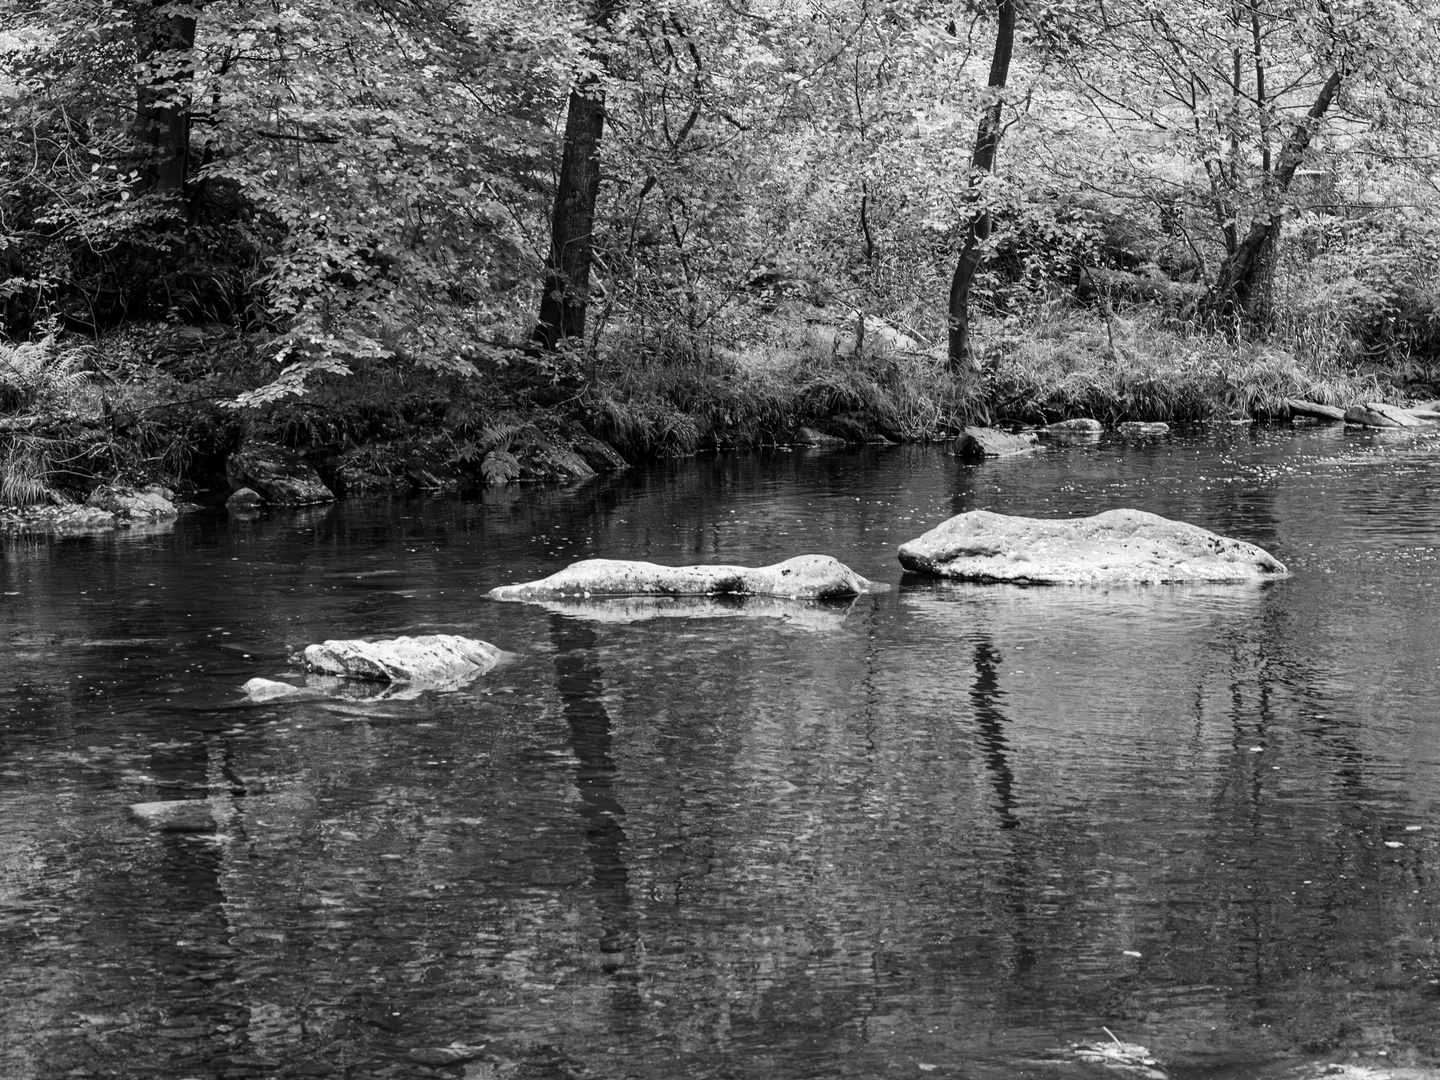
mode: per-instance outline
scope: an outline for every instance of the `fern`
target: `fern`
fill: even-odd
[[[82,368],[83,354],[79,349],[59,350],[52,335],[38,341],[11,346],[0,343],[0,413],[25,414],[72,404],[88,380],[88,373]]]
[[[506,450],[496,449],[487,453],[480,466],[481,473],[488,485],[501,486],[520,478],[521,468],[518,459]]]

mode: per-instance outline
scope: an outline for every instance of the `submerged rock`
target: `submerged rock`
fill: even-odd
[[[1343,417],[1345,423],[1353,425],[1375,428],[1393,428],[1418,426],[1423,422],[1400,407],[1378,402],[1370,402],[1347,409]]]
[[[149,828],[164,832],[189,833],[207,833],[213,831],[215,824],[213,811],[209,802],[201,799],[146,802],[133,804],[126,808],[133,819]]]
[[[636,595],[701,596],[721,594],[761,595],[805,599],[838,598],[885,591],[889,586],[868,581],[837,560],[823,555],[802,555],[771,566],[755,568],[729,565],[667,566],[641,561],[594,559],[580,561],[541,580],[494,588],[488,595],[498,600],[529,600],[560,596],[613,595]]]
[[[1243,541],[1223,537],[1202,528],[1134,509],[1116,509],[1089,517],[1072,519],[1038,519],[975,511],[956,516],[899,548],[899,562],[909,572],[973,581],[1054,584],[1221,582],[1257,582],[1289,574],[1286,567],[1263,549]]]
[[[276,505],[302,505],[334,501],[334,495],[311,466],[296,452],[273,443],[250,441],[233,454],[226,461],[226,477],[232,489],[251,488],[267,502]]]
[[[486,642],[457,636],[438,635],[406,636],[373,642],[356,639],[332,640],[307,646],[303,653],[303,662],[308,670],[323,674],[393,683],[424,684],[438,686],[455,685],[490,670],[503,656],[501,650]]]
[[[258,492],[248,487],[241,487],[232,492],[225,503],[227,510],[233,513],[253,513],[259,510],[264,501]]]
[[[249,680],[240,688],[251,700],[259,702],[289,698],[314,696],[314,691],[307,687],[299,687],[292,684],[257,677]]]
[[[1036,448],[1037,436],[1031,432],[1014,435],[999,429],[980,427],[967,427],[962,431],[956,446],[955,455],[964,459],[977,460],[992,457],[1004,457],[1031,452]]]

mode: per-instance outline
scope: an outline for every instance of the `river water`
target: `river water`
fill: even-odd
[[[934,446],[702,456],[565,490],[503,491],[478,499],[380,499],[244,521],[197,513],[166,530],[3,545],[0,572],[0,1077],[76,1077],[859,1078],[1107,1075],[1068,1048],[1117,1040],[1146,1046],[1171,1076],[1261,1077],[1298,1062],[1429,1067],[1440,1061],[1440,528],[1440,439],[1426,434],[1221,427],[1163,441],[1080,444],[973,466]],[[1151,510],[1266,546],[1294,572],[1268,587],[1025,588],[901,580],[895,547],[965,509],[1067,517],[1122,506]],[[894,589],[844,606],[718,602],[650,610],[495,603],[484,593],[591,556],[764,564],[809,551],[830,554]],[[433,632],[479,636],[513,655],[493,672],[454,692],[252,703],[238,689],[251,676],[303,681],[291,655],[312,640]],[[179,831],[146,827],[131,805],[183,799],[200,815]]]

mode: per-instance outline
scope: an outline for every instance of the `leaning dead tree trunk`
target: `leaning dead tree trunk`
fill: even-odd
[[[165,0],[148,0],[136,18],[138,75],[136,91],[135,141],[143,160],[140,190],[183,202],[189,169],[191,92],[194,76],[194,49],[199,3],[169,2]]]
[[[589,75],[569,92],[561,162],[551,222],[551,243],[545,266],[545,280],[532,341],[550,351],[565,339],[583,337],[587,312],[595,214],[600,188],[600,149],[605,117],[604,89],[599,75]],[[619,0],[599,0],[594,9],[594,23],[600,30],[607,30]]]
[[[1269,283],[1273,268],[1274,252],[1285,210],[1284,199],[1320,124],[1335,99],[1343,80],[1342,72],[1337,70],[1328,77],[1307,114],[1282,146],[1277,165],[1266,184],[1264,204],[1243,238],[1221,266],[1216,279],[1203,301],[1202,310],[1214,325],[1235,328],[1243,323],[1263,322],[1268,309]]]
[[[969,323],[969,299],[973,281],[985,257],[983,246],[991,235],[992,219],[988,208],[981,206],[973,212],[967,225],[966,237],[953,274],[948,303],[948,363],[951,370],[956,372],[968,369],[970,360]],[[995,45],[988,80],[991,98],[981,118],[970,168],[970,186],[975,187],[983,177],[992,173],[1003,128],[1002,121],[1003,91],[1006,86],[1013,51],[1016,21],[1016,0],[998,0],[998,21]]]

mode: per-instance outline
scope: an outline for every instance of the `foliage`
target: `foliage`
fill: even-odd
[[[359,478],[420,456],[461,474],[508,479],[539,407],[578,418],[637,454],[782,440],[802,421],[861,437],[932,438],[973,417],[1050,417],[1062,411],[1189,418],[1271,408],[1283,390],[1344,398],[1370,379],[1433,382],[1440,362],[1440,200],[1432,184],[1440,149],[1440,32],[1429,0],[1199,2],[1175,11],[1145,0],[1021,5],[1018,47],[1000,114],[1007,149],[993,175],[971,183],[976,123],[997,101],[987,84],[995,5],[933,5],[904,0],[698,0],[682,7],[644,1],[598,8],[581,0],[342,3],[338,0],[142,4],[135,0],[22,0],[0,34],[0,328],[17,342],[53,327],[99,335],[115,325],[226,326],[244,348],[197,350],[190,366],[136,365],[117,378],[155,382],[153,400],[122,410],[130,426],[87,443],[76,464],[191,470],[246,423],[327,452]],[[588,339],[548,352],[526,348],[538,303],[566,102],[576,87],[605,97]],[[1224,342],[1193,326],[1181,302],[1135,308],[1096,279],[1132,281],[1131,296],[1186,296],[1215,286],[1251,228],[1284,221],[1264,265],[1272,320]],[[926,350],[946,337],[946,285],[973,215],[994,220],[974,289],[984,379],[972,392],[955,385]],[[832,323],[853,313],[901,327],[923,348],[846,356],[786,336],[793,325]],[[154,113],[184,113],[190,174],[179,192],[156,189]],[[155,14],[196,17],[193,42],[157,46]],[[0,394],[38,394],[0,372]],[[1340,91],[1316,114],[1320,91],[1334,79]],[[240,408],[226,420],[212,400],[221,396]],[[56,383],[55,402],[85,391]]]

